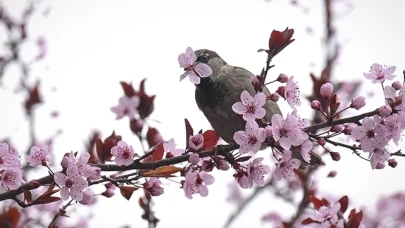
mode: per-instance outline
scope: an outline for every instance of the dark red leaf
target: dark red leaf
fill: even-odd
[[[360,210],[357,214],[355,209],[352,209],[350,213],[349,218],[347,225],[347,228],[357,228],[359,227],[361,222],[363,218],[363,212],[361,211]]]
[[[121,194],[125,199],[130,200],[131,197],[134,191],[138,190],[139,188],[131,186],[122,186],[121,188],[120,186],[120,190]]]
[[[141,133],[142,130],[144,125],[144,121],[141,119],[135,119],[135,118],[130,120],[130,128],[133,133],[137,135]]]
[[[132,85],[133,84],[129,84],[125,82],[121,81],[120,83],[123,89],[125,94],[127,97],[131,97],[136,95],[136,93]]]
[[[147,133],[146,135],[146,139],[150,148],[160,143],[164,142],[164,141],[161,135],[157,129],[155,128],[149,128]]]
[[[98,162],[96,157],[94,153],[98,151],[95,151],[97,140],[99,140],[100,134],[99,132],[95,131],[93,131],[90,137],[86,146],[86,148],[90,156],[88,163],[96,163]],[[98,156],[98,153],[97,154]]]
[[[320,209],[323,206],[328,206],[328,202],[324,199],[319,199],[316,197],[311,195],[310,197],[309,195],[309,201],[313,203],[313,204],[316,209]]]
[[[101,139],[97,138],[95,143],[96,147],[96,152],[98,157],[101,162],[101,163],[105,163],[105,159],[103,153],[103,141],[102,143]]]
[[[280,52],[291,43],[295,40],[291,39],[294,33],[294,30],[287,27],[283,32],[279,31],[273,30],[270,36],[269,41],[269,50],[266,50],[266,51],[270,57],[271,58],[278,54]]]
[[[189,146],[189,137],[194,135],[192,126],[191,125],[187,119],[185,119],[186,133],[186,148],[190,147]]]
[[[342,211],[342,213],[345,213],[346,209],[347,211],[349,201],[348,196],[344,196],[337,202],[339,202],[341,206],[340,211]]]
[[[25,106],[26,112],[29,116],[31,113],[32,109],[34,105],[42,103],[42,101],[41,97],[39,93],[39,86],[40,82],[38,81],[37,81],[34,87],[28,90],[28,94],[29,94],[27,99],[25,102]]]
[[[204,141],[204,148],[207,150],[209,150],[213,148],[217,145],[219,139],[219,135],[213,130],[208,130],[203,133]]]
[[[3,206],[2,209],[2,214],[0,214],[0,227],[6,227],[15,228],[19,227],[20,215],[21,217],[20,212],[17,208],[13,207],[8,207],[8,208]]]
[[[138,95],[140,99],[140,103],[138,107],[138,110],[139,114],[141,117],[143,119],[147,117],[153,112],[154,108],[154,101],[155,95],[150,96],[145,93],[144,85],[145,83],[146,78],[142,80],[140,84],[140,89],[138,93],[135,95]]]
[[[148,162],[161,160],[163,157],[164,151],[163,142],[155,146],[151,148],[151,149],[148,153],[144,155],[144,159],[142,159],[142,162]]]
[[[315,221],[308,217],[309,218],[304,219],[301,223],[301,224],[306,225],[313,223],[320,223],[316,221]]]
[[[28,190],[23,190],[24,195],[24,199],[28,204],[32,202],[32,195],[30,191]]]
[[[59,197],[50,196],[46,197],[40,198],[34,201],[31,205],[47,204],[50,203],[55,202],[61,200],[61,198]]]

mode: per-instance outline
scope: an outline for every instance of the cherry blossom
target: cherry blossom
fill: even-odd
[[[322,206],[318,209],[320,210],[315,211],[314,215],[311,215],[310,218],[315,221],[321,222],[321,223],[332,218],[333,216],[337,215],[338,211],[340,210],[341,206],[339,202],[335,202],[337,203],[330,203],[330,205],[328,206]]]
[[[176,147],[175,140],[173,138],[168,141],[163,143],[164,151],[164,152],[168,153],[165,155],[168,157],[174,157],[179,156],[186,151],[183,149],[177,149]]]
[[[195,134],[197,135],[191,136],[189,138],[189,147],[194,150],[197,151],[203,148],[204,144],[204,139],[203,135],[199,134]]]
[[[298,84],[297,84],[293,81],[293,77],[295,76],[291,76],[288,80],[285,87],[284,96],[286,99],[288,104],[293,108],[296,106],[302,105],[299,97],[299,89]]]
[[[66,175],[62,173],[55,173],[54,176],[55,181],[61,188],[60,194],[62,199],[66,200],[71,196],[73,200],[81,201],[83,198],[83,190],[88,186],[88,182],[79,174],[78,166],[76,165],[72,165],[67,168],[66,173],[68,175]]]
[[[279,142],[282,147],[287,150],[291,149],[291,145],[298,146],[302,144],[304,140],[309,138],[307,134],[300,128],[307,125],[307,121],[302,119],[298,119],[296,115],[292,114],[287,115],[285,121],[280,114],[274,114],[271,119],[273,135],[274,140]]]
[[[131,164],[132,164],[134,157],[134,152],[132,146],[128,146],[124,141],[119,141],[116,146],[114,146],[111,150],[111,154],[116,157],[115,161],[117,165],[122,166],[127,166]]]
[[[27,161],[31,167],[32,166],[47,165],[50,161],[49,152],[49,148],[50,147],[46,146],[43,148],[42,148],[36,146],[32,146],[30,150],[30,154],[26,156]]]
[[[0,193],[5,191],[4,190],[10,191],[8,190],[14,190],[18,188],[19,187],[22,180],[22,169],[19,167],[8,167],[1,172],[0,185]]]
[[[270,172],[270,167],[261,163],[262,162],[264,158],[255,158],[254,160],[247,165],[248,181],[249,186],[251,187],[253,186],[253,182],[257,184],[259,186],[264,186],[264,175],[269,174]]]
[[[309,140],[304,140],[302,144],[299,147],[298,145],[298,150],[301,154],[302,158],[307,162],[310,162],[311,156],[310,157],[310,152],[313,147],[313,143]]]
[[[86,190],[84,191],[83,192],[83,197],[79,202],[80,204],[85,205],[90,205],[93,201],[93,194],[89,191],[91,190]]]
[[[200,82],[200,78],[208,77],[212,75],[212,70],[208,65],[204,63],[196,62],[197,59],[195,53],[191,47],[186,48],[186,52],[179,55],[178,59],[180,67],[187,71],[180,76],[180,81],[184,79],[185,77],[189,76],[190,81],[194,83],[195,84],[199,84]]]
[[[208,190],[207,185],[209,185],[213,184],[215,180],[214,177],[207,173],[203,172],[203,171],[198,173],[189,171],[186,175],[185,177],[185,181],[183,183],[183,188],[185,192],[186,197],[190,199],[193,199],[192,195],[195,194],[199,193],[201,195],[200,196],[204,197],[208,195]]]
[[[378,149],[380,148],[376,148],[373,153],[370,153],[370,162],[372,169],[381,169],[385,167],[385,162],[390,158],[390,154],[388,150],[384,148]]]
[[[251,186],[249,186],[248,175],[246,172],[239,171],[233,175],[238,183],[240,187],[244,189],[251,188]]]
[[[15,152],[11,149],[10,149],[8,144],[6,143],[0,143],[0,171],[3,169],[9,168],[20,167],[20,161],[18,153]]]
[[[301,163],[298,159],[291,159],[291,151],[286,150],[285,149],[281,160],[277,163],[276,168],[274,175],[275,180],[280,180],[283,178],[290,181],[294,179],[295,178],[295,174],[293,170],[299,168]]]
[[[239,131],[235,133],[234,134],[233,138],[238,145],[240,145],[239,149],[240,153],[246,153],[251,152],[255,153],[260,149],[261,145],[266,139],[266,132],[264,128],[259,128],[258,124],[254,121],[247,121],[245,128],[245,131]]]
[[[373,152],[375,148],[381,148],[387,145],[388,141],[385,134],[385,130],[384,126],[380,124],[380,117],[376,115],[373,118],[365,117],[362,122],[362,126],[358,126],[353,129],[352,134],[353,138],[360,141],[362,150],[368,152]]]
[[[250,95],[248,91],[244,90],[241,94],[241,101],[243,102],[238,102],[234,104],[233,103],[232,110],[235,112],[239,114],[243,115],[243,119],[246,121],[252,121],[250,120],[260,119],[264,117],[266,113],[265,109],[263,107],[266,101],[266,96],[263,92],[258,93],[253,97]]]
[[[124,116],[128,116],[130,119],[134,119],[136,114],[138,113],[138,110],[137,109],[140,103],[140,99],[138,96],[126,97],[128,96],[124,96],[120,98],[119,97],[119,102],[118,106],[115,106],[111,108],[111,111],[115,113],[117,115],[116,119],[120,119],[124,117]]]
[[[155,177],[150,177],[148,181],[143,184],[143,187],[153,196],[158,196],[164,193],[164,189],[160,186],[162,184],[160,180],[159,179]]]
[[[372,80],[373,83],[381,83],[385,81],[386,79],[389,80],[394,78],[395,76],[393,74],[396,68],[395,66],[383,66],[379,64],[375,63],[371,66],[370,72],[368,73],[364,73],[364,76],[368,79]]]

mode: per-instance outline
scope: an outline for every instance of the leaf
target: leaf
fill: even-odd
[[[133,84],[129,84],[125,82],[121,81],[120,83],[126,96],[129,97],[135,96],[136,94],[136,93],[132,85]]]
[[[159,143],[159,144],[153,147],[152,148],[148,153],[144,155],[145,158],[141,161],[144,162],[149,162],[161,160],[163,158],[164,150],[163,143]]]
[[[328,206],[328,202],[324,199],[319,199],[316,197],[311,195],[310,197],[309,195],[309,201],[313,203],[315,208],[318,210],[323,206]]]
[[[56,193],[60,191],[60,189],[53,189],[55,188],[55,184],[54,184],[50,186],[44,193],[31,203],[31,205],[44,204],[50,203],[53,202],[60,200],[60,197],[56,197],[52,196],[55,192]]]
[[[152,147],[160,143],[163,143],[164,141],[161,135],[157,129],[155,128],[149,128],[147,133],[146,136],[146,137],[149,147]]]
[[[122,186],[121,188],[120,186],[120,190],[121,194],[125,199],[130,200],[131,197],[134,191],[138,190],[139,188],[131,186]]]
[[[28,89],[29,96],[27,100],[25,102],[25,109],[27,114],[30,115],[33,107],[34,105],[42,103],[42,99],[38,89],[39,87],[40,82],[38,81],[37,81],[34,87]]]
[[[160,167],[154,170],[149,171],[142,174],[143,177],[168,177],[172,174],[179,172],[184,169],[174,166],[162,166],[164,167]]]
[[[103,153],[103,143],[100,138],[97,138],[95,143],[96,147],[96,152],[98,157],[101,162],[101,163],[105,163],[105,159]]]
[[[350,213],[349,218],[347,225],[347,228],[358,228],[363,218],[363,212],[361,211],[360,210],[357,214],[355,209],[352,209]]]
[[[335,115],[335,114],[337,111],[340,105],[340,101],[339,103],[338,98],[336,94],[333,94],[330,99],[330,114],[331,116]]]
[[[203,133],[204,141],[204,148],[207,150],[209,150],[213,148],[217,145],[219,139],[219,135],[213,130],[208,130]]]
[[[28,190],[23,190],[24,195],[24,199],[28,204],[32,202],[32,195],[30,191]]]
[[[20,220],[20,212],[17,208],[13,207],[5,208],[3,205],[1,210],[2,212],[2,214],[0,214],[0,226],[3,227],[17,228]]]
[[[304,219],[301,223],[301,224],[306,225],[313,223],[320,223],[316,221],[315,221],[308,217],[309,218]]]
[[[186,135],[186,148],[189,148],[189,137],[194,135],[193,130],[193,129],[190,124],[188,120],[186,119],[185,119]]]
[[[347,195],[343,196],[338,202],[339,202],[341,206],[340,211],[343,213],[345,213],[346,209],[347,211],[349,200]]]

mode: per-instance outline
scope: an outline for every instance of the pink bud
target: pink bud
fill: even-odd
[[[61,165],[63,168],[68,168],[68,167],[70,164],[69,158],[68,157],[69,155],[66,156],[66,155],[62,158]]]
[[[267,99],[273,100],[271,101],[277,102],[279,100],[280,96],[277,92],[273,93],[267,97],[269,98]]]
[[[39,188],[37,187],[41,186],[39,182],[37,181],[39,180],[34,180],[36,179],[32,180],[29,182],[30,186],[34,187],[35,188]]]
[[[331,171],[328,175],[327,177],[331,177],[332,178],[336,176],[337,175],[337,171]]]
[[[379,109],[379,114],[381,117],[385,117],[389,116],[392,112],[392,110],[390,106],[388,105],[383,105],[385,106],[381,106]]]
[[[326,83],[322,85],[320,89],[320,93],[323,97],[328,98],[332,95],[334,88],[332,84],[330,83]]]
[[[264,77],[260,76],[255,76],[252,80],[252,84],[256,92],[261,91],[263,89],[264,83]]]
[[[276,92],[277,93],[282,97],[285,98],[284,93],[285,95],[285,86],[279,86]]]
[[[227,170],[230,168],[229,164],[226,162],[224,158],[218,156],[217,158],[216,165],[217,163],[217,168],[220,170],[226,171]]]
[[[350,106],[352,108],[356,108],[354,109],[358,110],[363,107],[364,107],[366,103],[365,101],[365,97],[361,96],[358,97],[357,97],[353,100],[352,101],[352,102]]]
[[[192,153],[189,158],[189,162],[194,165],[197,165],[199,161],[199,154],[197,153]]]
[[[389,159],[388,161],[388,165],[393,168],[395,168],[397,165],[398,164],[396,160],[394,159]]]
[[[344,126],[342,125],[336,125],[332,126],[330,130],[331,132],[335,132],[338,133],[343,131],[344,130]]]
[[[331,156],[332,160],[337,161],[339,161],[341,158],[340,154],[337,152],[329,152],[329,153]]]
[[[357,127],[357,125],[353,123],[346,123],[348,124],[344,124],[344,128],[345,127],[343,131],[344,134],[347,135],[351,135],[352,130],[356,127]]]
[[[396,90],[400,90],[402,87],[402,83],[400,81],[396,81],[392,83],[392,87]]]
[[[325,139],[323,138],[319,138],[317,141],[319,145],[324,146],[326,143]]]
[[[285,74],[282,73],[278,76],[277,81],[278,81],[282,83],[286,83],[287,82],[289,77]]]
[[[386,164],[380,163],[378,162],[375,168],[376,169],[384,169],[385,165]]]
[[[88,191],[84,191],[83,193],[83,197],[81,201],[79,201],[80,204],[87,205],[91,204],[93,200],[93,195]]]
[[[321,107],[321,105],[319,101],[317,100],[315,100],[311,102],[311,108],[317,111],[320,111]]]
[[[208,159],[203,161],[201,166],[202,170],[203,171],[207,172],[211,172],[213,169],[215,165],[212,159]]]

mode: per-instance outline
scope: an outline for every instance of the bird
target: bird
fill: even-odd
[[[237,102],[240,102],[240,95],[244,90],[248,91],[251,95],[255,93],[255,89],[252,85],[252,80],[255,76],[249,71],[240,67],[230,65],[224,60],[214,51],[206,49],[195,50],[197,62],[207,64],[212,70],[211,76],[202,78],[199,84],[196,84],[195,91],[195,99],[198,107],[203,113],[213,128],[224,141],[230,144],[237,144],[233,138],[235,132],[245,130],[246,122],[232,110],[232,105]],[[257,121],[261,127],[264,123],[270,123],[271,117],[275,114],[283,115],[277,103],[268,99],[263,107],[266,111],[264,119]],[[310,163],[305,162],[299,152],[291,149],[293,156],[301,161],[301,169],[305,169],[309,164],[313,165],[320,164],[322,160],[317,154],[311,151],[311,158]],[[268,88],[264,86],[262,92],[267,96],[271,94]],[[278,145],[278,150],[282,152],[284,150]]]

